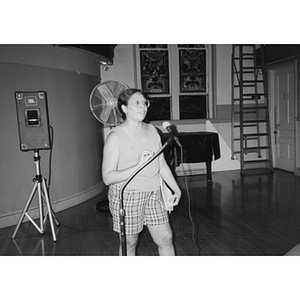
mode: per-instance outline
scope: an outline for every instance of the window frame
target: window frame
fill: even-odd
[[[170,97],[171,101],[170,105],[170,109],[171,121],[177,124],[194,123],[205,123],[205,121],[215,118],[215,101],[214,97],[215,93],[214,91],[215,71],[214,65],[215,57],[215,45],[209,44],[205,44],[206,58],[206,92],[184,93],[180,93],[179,76],[179,50],[184,48],[178,46],[178,44],[167,44],[168,53],[169,67],[170,89],[169,94],[163,94],[151,95],[151,97]],[[179,96],[181,95],[207,95],[207,101],[206,105],[207,113],[207,119],[180,119],[180,103]],[[141,77],[140,54],[140,50],[145,50],[145,48],[139,48],[139,44],[134,45],[135,53],[136,75],[136,84],[137,88],[141,89]],[[153,123],[163,121],[165,120],[155,120]],[[201,49],[203,48],[188,48],[191,49]],[[166,50],[166,48],[161,48],[162,49]],[[160,48],[156,48],[159,50]]]

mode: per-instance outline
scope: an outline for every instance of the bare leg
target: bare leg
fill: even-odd
[[[135,234],[131,235],[126,235],[126,242],[127,252],[127,256],[135,256],[136,254],[136,248],[138,240],[138,234]],[[122,253],[122,250],[121,237],[119,234],[120,240],[119,254],[121,257]]]
[[[148,228],[154,242],[155,242],[158,247],[158,251],[160,256],[174,256],[175,252],[172,239],[172,231],[168,222],[165,224],[154,226],[148,226]]]

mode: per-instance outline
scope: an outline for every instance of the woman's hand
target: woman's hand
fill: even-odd
[[[175,191],[174,190],[173,199],[173,204],[174,206],[178,205],[179,201],[180,201],[181,195],[182,194],[180,189],[179,189]]]
[[[141,154],[138,159],[137,167],[139,167],[152,157],[154,155],[153,152],[146,150],[144,150]]]

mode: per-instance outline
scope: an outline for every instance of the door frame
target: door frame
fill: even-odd
[[[268,95],[270,119],[270,130],[272,145],[272,150],[273,162],[274,168],[276,168],[275,153],[275,141],[274,137],[275,125],[275,120],[274,116],[275,112],[275,75],[276,71],[290,67],[294,67],[294,93],[295,97],[294,102],[294,117],[295,119],[293,131],[294,143],[294,154],[295,152],[293,173],[296,174],[296,160],[297,156],[296,155],[297,151],[296,136],[296,131],[297,121],[296,123],[297,115],[297,95],[298,85],[297,81],[298,76],[297,71],[297,59],[293,59],[295,60],[278,63],[268,67]]]

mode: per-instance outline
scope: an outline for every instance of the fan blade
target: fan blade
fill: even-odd
[[[100,115],[100,120],[101,120],[106,123],[107,123],[107,122],[109,118],[113,107],[111,106],[105,106],[101,112]]]
[[[106,102],[107,102],[111,105],[115,104],[116,105],[117,100],[112,91],[105,85],[100,85],[102,86],[99,86],[98,90],[100,94]]]
[[[99,103],[99,101],[96,101],[94,98],[94,96],[91,100],[91,108],[92,110],[97,109],[101,107],[105,107],[109,105],[108,104],[104,102],[105,103]],[[101,99],[103,98],[98,98]]]
[[[112,119],[112,124],[117,124],[117,125],[121,123],[122,117],[119,111],[120,110],[113,109],[111,116],[111,117],[113,120]]]
[[[113,84],[111,87],[111,89],[117,100],[119,96],[123,91],[125,91],[127,88],[128,90],[128,87],[122,84],[117,84],[119,85]]]

